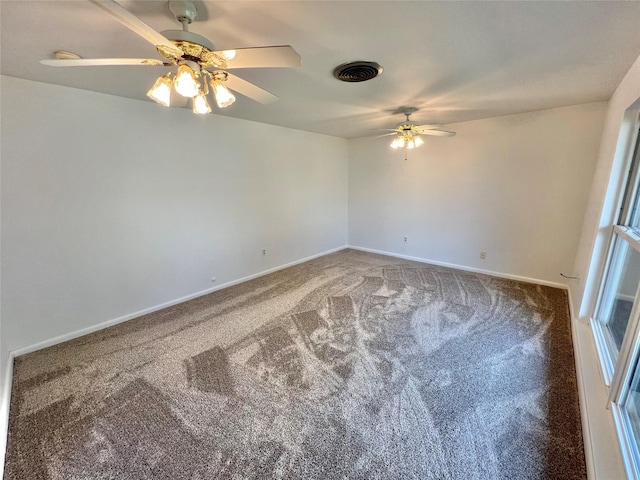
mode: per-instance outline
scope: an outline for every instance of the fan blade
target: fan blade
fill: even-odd
[[[233,50],[213,52],[227,59],[227,69],[246,68],[250,68],[301,67],[301,56],[290,46],[271,46],[267,47],[242,48]]]
[[[132,58],[111,58],[89,59],[79,58],[81,59],[56,59],[40,60],[40,64],[57,67],[94,66],[132,65],[145,65],[160,66],[165,64],[161,61],[156,59]]]
[[[175,46],[172,42],[124,8],[114,0],[89,0],[93,3],[104,10],[125,26],[151,43],[155,46],[163,46],[169,50],[177,57],[181,57],[183,52]]]
[[[401,134],[403,130],[393,129],[372,129],[369,131],[373,132],[377,132],[376,135],[386,135]],[[384,133],[384,132],[388,132],[389,133]]]
[[[442,129],[443,127],[443,125],[439,124],[428,124],[424,125],[420,125],[415,127],[415,128],[427,130],[438,129]]]
[[[425,131],[420,131],[416,132],[422,135],[430,135],[435,136],[450,137],[456,135],[456,132],[440,130],[423,130]]]
[[[228,74],[225,84],[228,88],[237,92],[251,99],[263,104],[270,104],[277,101],[278,97],[255,85],[232,74]]]
[[[377,135],[369,138],[377,138],[389,136],[393,135],[397,135],[399,133],[397,132],[390,132],[392,133],[388,133]]]
[[[396,131],[392,131],[389,133],[385,133],[372,135],[368,135],[363,137],[358,137],[361,138],[370,139],[374,139],[393,135],[397,135],[399,133]],[[384,129],[377,129],[373,131],[384,131]]]
[[[380,138],[389,136],[390,135],[394,135],[391,133],[387,134],[375,135],[360,137],[356,137],[359,139],[369,141]]]

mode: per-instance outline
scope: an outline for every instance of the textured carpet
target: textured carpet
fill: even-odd
[[[346,249],[66,343],[17,358],[15,365],[5,479],[258,479],[281,478],[320,479],[567,479],[586,477],[566,293],[562,290],[490,277]]]

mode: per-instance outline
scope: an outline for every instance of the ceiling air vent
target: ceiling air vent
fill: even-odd
[[[376,62],[362,61],[354,61],[356,62],[345,63],[335,68],[333,72],[334,76],[339,80],[346,82],[361,82],[373,79],[382,73],[383,67]]]

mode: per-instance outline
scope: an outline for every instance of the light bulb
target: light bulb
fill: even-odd
[[[424,141],[417,135],[414,136],[414,141],[415,147],[418,147],[424,144]]]
[[[211,108],[207,101],[206,96],[202,91],[194,97],[193,102],[193,112],[197,114],[206,114],[211,112]]]
[[[199,84],[196,79],[194,71],[187,65],[184,64],[179,66],[175,81],[174,82],[174,87],[179,94],[188,98],[193,98],[198,94],[199,88]]]
[[[147,92],[147,96],[159,103],[169,108],[170,104],[171,89],[172,83],[170,79],[167,75],[164,75],[159,77],[151,89]]]
[[[397,149],[403,146],[404,145],[404,141],[403,137],[399,136],[396,136],[390,145],[392,148]]]
[[[226,50],[222,52],[222,56],[227,60],[233,60],[236,56],[236,51],[234,50]]]
[[[213,89],[217,105],[222,108],[229,106],[235,102],[235,97],[229,90],[221,81],[217,79],[213,79],[211,82],[211,86]]]
[[[413,149],[415,146],[414,141],[413,139],[409,139],[407,142],[406,147],[408,149]]]

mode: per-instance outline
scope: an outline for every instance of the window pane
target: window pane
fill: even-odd
[[[614,250],[606,277],[603,294],[596,318],[603,326],[610,354],[615,364],[629,320],[635,295],[640,281],[640,253],[630,246],[626,240],[616,235]]]
[[[640,438],[640,372],[637,361],[631,379],[630,387],[626,392],[625,397],[621,403],[621,410],[624,424],[623,429],[624,435],[632,453],[636,471],[638,468],[638,460],[640,457],[640,452],[638,448],[638,441]]]
[[[633,206],[630,220],[628,225],[636,234],[640,234],[640,195],[636,195],[635,202]]]
[[[640,163],[640,134],[639,132],[635,148],[632,163],[623,201],[623,211],[618,224],[630,226],[636,233],[640,233],[640,196],[638,191],[640,170],[637,165]]]

